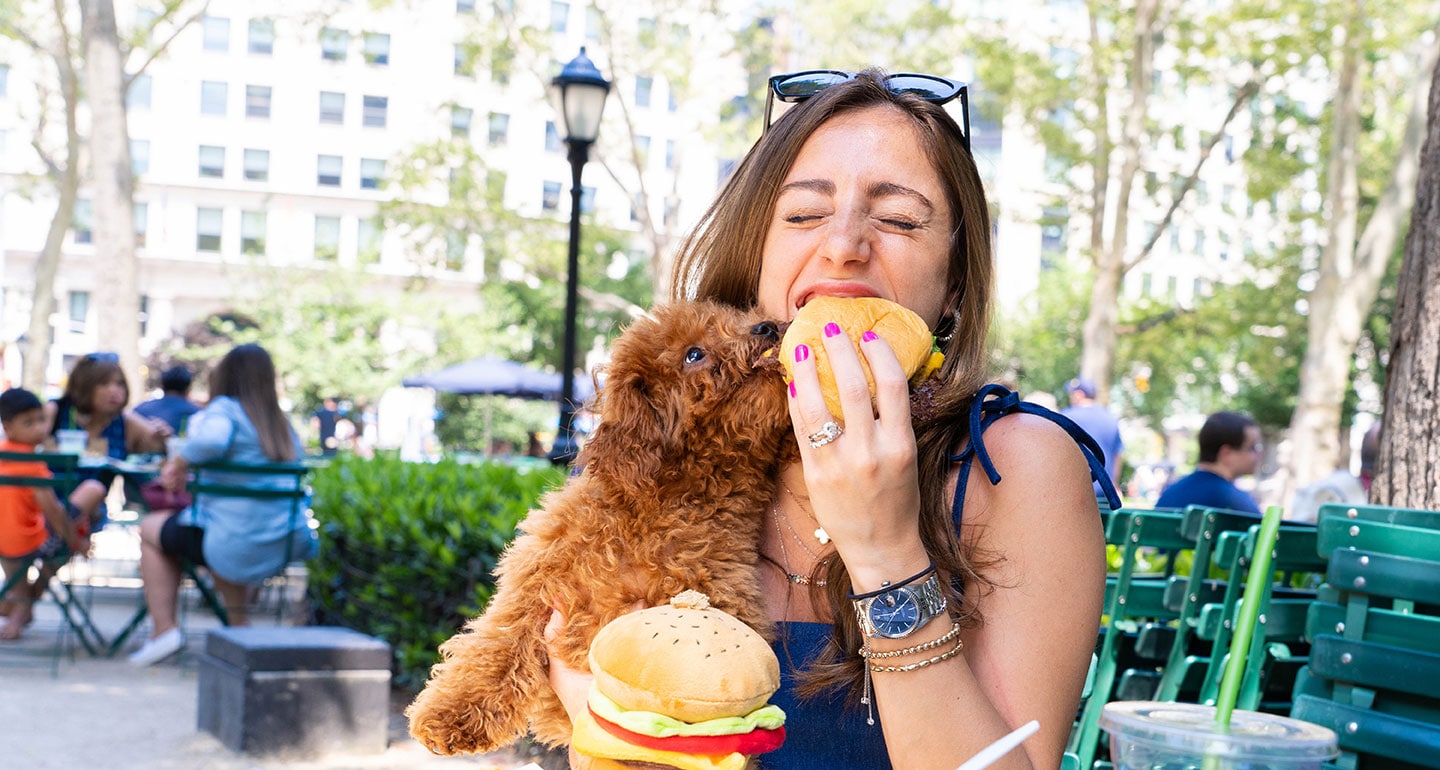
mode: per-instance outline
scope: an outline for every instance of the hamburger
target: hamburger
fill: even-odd
[[[824,328],[828,322],[835,322],[847,333],[858,350],[863,332],[872,330],[890,345],[912,385],[920,384],[938,369],[945,358],[935,344],[934,336],[922,318],[904,306],[881,298],[868,297],[850,298],[822,296],[813,299],[798,311],[783,336],[779,356],[788,382],[793,379],[794,351],[799,344],[806,344],[815,356],[818,376],[826,404],[833,418],[843,424],[843,413],[832,368],[823,348]],[[860,359],[872,397],[872,410],[875,385],[869,364],[862,352]]]
[[[733,616],[711,607],[704,594],[685,590],[668,604],[623,615],[603,627],[590,646],[589,665],[594,677],[586,712],[576,717],[571,748],[592,759],[589,767],[610,770],[625,768],[660,768],[680,770],[743,770],[753,756],[779,748],[784,739],[784,712],[766,703],[780,685],[778,660],[762,637]]]

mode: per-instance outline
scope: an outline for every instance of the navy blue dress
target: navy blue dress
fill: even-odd
[[[795,692],[797,672],[814,661],[831,637],[831,624],[784,622],[777,624],[778,639],[771,645],[780,661],[781,687],[771,701],[786,712],[786,740],[781,749],[759,756],[764,770],[877,770],[891,768],[877,709],[874,726],[868,725],[866,709],[845,704],[845,691],[829,692],[824,697],[800,701]],[[969,418],[971,440],[965,450],[949,459],[960,466],[959,482],[952,508],[955,527],[958,532],[971,464],[977,458],[992,485],[1002,480],[982,442],[983,431],[1001,417],[1018,412],[1044,417],[1060,425],[1077,442],[1087,459],[1093,479],[1099,484],[1112,510],[1121,506],[1119,497],[1104,467],[1104,452],[1086,432],[1068,418],[1043,407],[1019,400],[1019,395],[995,383],[982,388],[975,397]]]

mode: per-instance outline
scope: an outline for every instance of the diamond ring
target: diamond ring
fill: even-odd
[[[807,439],[812,448],[820,448],[832,442],[838,438],[843,434],[843,428],[836,422],[832,420],[824,423],[818,431],[809,435]]]

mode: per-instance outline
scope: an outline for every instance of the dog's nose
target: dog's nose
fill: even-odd
[[[763,337],[772,342],[778,342],[780,338],[778,327],[774,322],[768,321],[764,321],[754,326],[751,330],[751,335]]]

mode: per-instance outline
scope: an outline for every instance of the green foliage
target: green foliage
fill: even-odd
[[[992,370],[1002,373],[1017,384],[1022,395],[1040,391],[1051,393],[1061,405],[1066,404],[1062,386],[1079,371],[1081,335],[1089,294],[1087,277],[1066,264],[1041,272],[1037,291],[1022,317],[998,318],[991,331],[991,358]]]
[[[494,441],[508,444],[512,453],[523,453],[527,447],[530,433],[552,433],[556,430],[558,418],[558,406],[553,402],[527,401],[496,396],[475,396],[439,393],[437,397],[438,415],[434,432],[446,451],[486,452]]]
[[[497,464],[464,465],[448,460],[433,464],[405,463],[383,454],[369,461],[344,454],[313,475],[315,517],[320,523],[320,554],[309,563],[310,598],[321,623],[340,625],[385,639],[394,649],[397,682],[414,688],[423,683],[430,666],[438,660],[437,646],[485,607],[495,589],[492,573],[504,548],[513,539],[517,525],[545,491],[564,482],[564,470],[547,468],[527,472]]]

